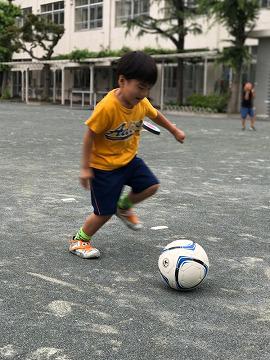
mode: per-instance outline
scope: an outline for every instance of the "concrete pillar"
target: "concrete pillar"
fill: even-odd
[[[24,101],[25,92],[24,91],[24,85],[25,87],[24,82],[24,70],[22,70],[21,73],[21,100]]]
[[[203,91],[203,95],[207,95],[207,90],[208,74],[208,60],[206,57],[204,60],[204,76]]]
[[[89,88],[90,94],[89,96],[90,100],[90,105],[94,105],[94,106],[97,104],[93,103],[94,97],[94,64],[91,64],[90,67],[90,90]]]
[[[61,69],[62,73],[61,89],[61,104],[64,105],[65,105],[65,69],[64,67]]]
[[[161,77],[160,94],[160,107],[161,111],[163,110],[164,106],[164,59],[161,64]]]
[[[28,98],[29,94],[29,68],[27,68],[25,72],[25,76],[26,74],[25,79],[25,101],[27,105],[29,102]]]
[[[56,69],[51,70],[53,71],[53,103],[57,102],[56,101]]]
[[[11,71],[10,76],[10,94],[12,99],[14,94],[13,88],[14,86],[14,73],[15,72]]]

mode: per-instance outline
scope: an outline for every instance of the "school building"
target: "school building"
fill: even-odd
[[[161,11],[162,3],[148,0],[67,0],[63,1],[41,0],[16,0],[12,3],[21,6],[24,14],[31,13],[38,14],[58,24],[64,25],[65,33],[55,49],[54,55],[67,54],[76,49],[87,49],[91,51],[99,51],[103,49],[118,50],[125,46],[133,50],[143,49],[147,47],[159,49],[174,49],[173,43],[167,39],[155,34],[147,34],[142,37],[137,38],[138,28],[126,36],[125,20],[146,14],[156,17],[164,16]],[[157,55],[156,58],[160,74],[159,79],[151,94],[154,103],[162,107],[167,103],[175,103],[176,85],[176,67],[177,57],[183,57],[185,62],[184,81],[184,100],[193,93],[222,93],[231,82],[231,72],[229,68],[216,66],[214,62],[217,52],[227,45],[228,35],[225,29],[219,24],[214,25],[212,20],[205,16],[195,19],[202,27],[202,34],[198,35],[188,34],[185,39],[185,48],[189,53],[179,54]],[[114,66],[115,58],[91,59],[75,62],[67,60],[50,60],[51,70],[51,98],[53,102],[68,103],[82,102],[82,104],[94,104],[109,90],[115,85],[114,72]],[[253,56],[253,60],[243,72],[243,81],[248,80],[256,83],[256,105],[258,115],[270,116],[270,0],[260,0],[261,8],[256,27],[247,42],[250,51]],[[39,98],[42,91],[44,79],[42,73],[44,62],[31,59],[27,53],[15,53],[11,65],[11,74],[10,78],[12,97],[19,97],[26,102]],[[186,0],[187,5],[191,7],[196,6],[196,0]],[[43,51],[37,48],[36,55],[41,56]]]

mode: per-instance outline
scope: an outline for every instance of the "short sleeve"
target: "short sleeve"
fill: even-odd
[[[146,97],[144,100],[143,100],[146,111],[146,116],[151,119],[155,119],[157,117],[158,113],[157,111]]]
[[[93,112],[86,122],[85,123],[94,133],[99,134],[100,134],[104,132],[110,128],[110,117],[103,103],[99,103],[95,108]]]

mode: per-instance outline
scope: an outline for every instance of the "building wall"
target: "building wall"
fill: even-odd
[[[96,29],[75,31],[75,0],[65,0],[65,34],[55,49],[55,54],[60,54],[69,53],[75,49],[82,49],[86,48],[93,51],[98,51],[104,49],[119,49],[125,46],[135,49],[142,49],[148,47],[173,49],[175,48],[172,42],[157,35],[146,35],[138,39],[137,36],[138,30],[134,31],[128,36],[125,35],[126,29],[123,27],[116,27],[115,20],[115,0],[103,0],[103,27]],[[221,49],[227,44],[228,35],[225,29],[219,24],[213,24],[213,21],[205,17],[201,17],[196,20],[202,25],[203,33],[199,35],[188,34],[185,40],[185,49],[202,49],[200,48]],[[53,2],[52,0],[16,0],[13,2],[23,8],[32,7],[33,13],[39,14],[41,5]],[[255,29],[270,28],[270,9],[262,9]],[[159,16],[159,6],[154,4],[150,10],[150,15],[155,16]],[[258,41],[255,39],[249,39],[246,45],[257,45]],[[26,57],[21,54],[14,54],[15,59]]]
[[[259,40],[258,54],[257,60],[256,75],[256,91],[255,106],[257,110],[257,114],[267,115],[270,116],[270,60],[269,62],[270,56],[270,38],[263,38]]]
[[[127,35],[125,27],[117,27],[115,22],[116,14],[115,0],[103,0],[103,27],[98,29],[75,31],[75,0],[65,0],[65,33],[55,49],[55,55],[62,54],[66,54],[76,49],[87,49],[91,51],[99,51],[103,49],[109,49],[116,50],[126,46],[132,49],[142,49],[146,47],[158,48],[175,49],[172,42],[159,36],[149,34],[139,38],[137,36],[138,30],[134,30],[131,34]],[[196,20],[201,24],[203,31],[201,35],[196,35],[188,34],[185,39],[185,49],[202,49],[207,48],[210,50],[217,49],[222,50],[223,46],[228,46],[228,34],[224,27],[219,24],[213,24],[213,21],[205,17],[201,17]],[[257,54],[258,62],[256,79],[257,85],[257,94],[256,105],[260,113],[265,113],[267,109],[267,88],[269,81],[270,45],[267,39],[261,39]],[[188,70],[186,76],[184,87],[186,91],[185,97],[195,91],[200,93],[202,90],[203,72],[202,65],[198,64],[195,70],[187,66]],[[208,77],[207,90],[210,94],[215,89],[217,81],[222,81],[221,69],[216,67],[212,64],[208,64]],[[40,14],[40,6],[55,1],[51,0],[16,0],[13,2],[23,8],[32,7],[33,14]],[[261,9],[255,30],[265,30],[270,29],[270,8],[268,9]],[[73,86],[73,75],[71,70],[69,75],[66,71],[66,81],[67,93]],[[160,5],[156,2],[150,9],[150,15],[155,17],[159,16]],[[153,90],[153,98],[158,102],[160,98],[160,87],[158,82]],[[165,100],[171,101],[174,92],[174,87],[169,87],[165,93]],[[24,53],[14,54],[14,59],[29,59],[29,55]],[[248,39],[246,44],[250,46],[258,46],[258,39]],[[42,51],[39,49],[36,54],[41,57]],[[188,77],[193,72],[193,79]],[[105,83],[104,87],[108,87]]]

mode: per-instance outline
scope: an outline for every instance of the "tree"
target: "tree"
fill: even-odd
[[[244,63],[250,59],[250,55],[246,46],[244,46],[250,32],[254,28],[256,20],[257,19],[260,6],[258,0],[198,0],[202,9],[208,9],[209,14],[213,16],[216,22],[218,22],[224,25],[232,39],[228,40],[231,46],[223,48],[218,61],[230,66],[232,68],[233,74],[231,90],[228,106],[228,113],[233,113],[238,112],[238,102],[240,89],[242,68]]]
[[[19,28],[19,34],[17,42],[17,47],[22,50],[29,54],[31,58],[42,61],[51,60],[55,47],[64,34],[64,27],[60,25],[50,22],[38,15],[32,14],[28,14],[24,19],[23,26]],[[45,64],[43,69],[45,82],[43,92],[43,99],[46,100],[49,98],[50,74],[50,64]],[[38,56],[37,50],[43,49],[43,54]]]
[[[6,2],[0,0],[0,62],[6,62],[11,61],[13,53],[17,50],[16,44],[15,46],[14,40],[17,36],[17,32],[16,23],[18,17],[20,16],[21,12],[20,8],[16,6]],[[8,74],[7,67],[2,65],[0,69],[3,75],[2,82],[1,91],[2,95],[7,86]]]
[[[181,0],[149,0],[149,6],[155,3],[159,6],[161,16],[159,18],[155,18],[149,15],[141,15],[128,20],[126,23],[127,29],[127,34],[136,27],[140,28],[137,36],[140,37],[147,33],[150,34],[158,34],[163,37],[170,40],[176,48],[177,52],[183,52],[185,47],[185,38],[188,33],[196,34],[201,33],[201,27],[193,20],[197,12],[193,1]],[[180,105],[183,101],[183,60],[178,57],[177,76],[177,81],[178,85],[177,92],[177,101]]]

